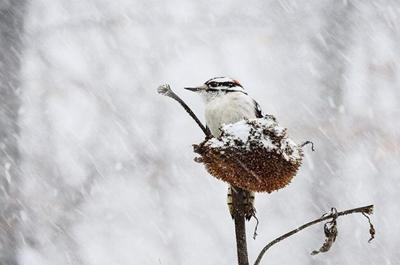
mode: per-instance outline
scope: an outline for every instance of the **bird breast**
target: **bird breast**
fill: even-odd
[[[252,118],[256,118],[255,113],[255,108],[253,100],[248,96],[242,93],[238,92],[232,92],[225,95],[220,96],[213,99],[206,104],[205,113],[206,122],[211,131],[214,137],[218,137],[221,133],[219,129],[222,125],[227,124],[233,123],[237,122],[246,118],[250,119]]]

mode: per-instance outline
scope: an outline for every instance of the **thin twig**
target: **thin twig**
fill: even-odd
[[[316,219],[301,226],[277,238],[269,243],[262,249],[255,262],[254,265],[259,265],[263,256],[268,249],[274,245],[300,231],[310,226],[324,221],[333,218],[337,218],[337,217],[355,213],[372,214],[373,210],[373,205],[368,205],[370,206],[361,207],[347,210],[340,212],[334,213],[328,214],[330,215],[325,215],[320,218]]]
[[[300,146],[301,147],[303,147],[309,144],[311,144],[311,149],[314,153],[315,149],[314,148],[314,143],[311,141],[307,141],[303,142]]]
[[[256,221],[256,223],[253,234],[253,239],[255,240],[258,234],[257,235],[258,224],[259,226],[259,221],[257,217],[256,216],[255,211],[254,209],[252,216]]]
[[[168,84],[164,84],[166,85],[159,86],[158,89],[158,93],[162,95],[164,95],[178,101],[185,110],[195,121],[202,130],[206,136],[207,137],[212,137],[211,133],[201,122],[193,112],[190,108],[178,95],[174,93]]]

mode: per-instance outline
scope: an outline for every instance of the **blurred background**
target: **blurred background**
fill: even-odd
[[[400,2],[395,0],[224,1],[88,0],[0,0],[0,264],[9,265],[104,265],[189,264],[193,265],[236,264],[233,223],[226,207],[226,184],[208,175],[202,165],[193,162],[192,144],[203,140],[202,132],[177,103],[156,93],[157,85],[168,83],[203,119],[203,104],[200,98],[181,87],[197,85],[214,76],[229,76],[239,79],[250,95],[258,101],[264,112],[275,115],[282,126],[287,127],[291,138],[298,142],[309,140],[315,142],[316,152],[306,149],[303,167],[288,187],[272,194],[258,194],[255,202],[260,222],[257,240],[250,239],[255,225],[253,220],[247,224],[249,252],[251,263],[265,244],[280,235],[336,207],[341,210],[375,203],[375,212],[372,219],[377,231],[376,239],[369,244],[368,222],[361,214],[338,219],[339,236],[329,253],[310,256],[311,251],[320,247],[324,239],[322,225],[313,227],[282,242],[267,252],[262,264],[400,264],[399,198],[400,136]]]

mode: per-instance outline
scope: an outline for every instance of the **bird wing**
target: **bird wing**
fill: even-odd
[[[253,100],[255,107],[255,112],[256,118],[261,118],[263,117],[261,108],[259,104],[253,99]]]
[[[212,135],[210,128],[209,129],[208,125],[206,125],[207,136],[205,137],[210,137],[211,139]]]

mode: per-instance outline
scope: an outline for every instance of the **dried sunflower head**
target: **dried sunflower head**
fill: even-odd
[[[217,178],[247,190],[261,192],[270,192],[285,187],[295,175],[302,162],[303,154],[301,147],[296,144],[287,137],[287,130],[279,126],[275,118],[271,115],[267,115],[262,118],[247,120],[243,120],[233,124],[224,125],[221,129],[221,135],[217,138],[206,139],[198,145],[194,145],[194,151],[201,156],[195,160],[203,163],[210,174]]]

